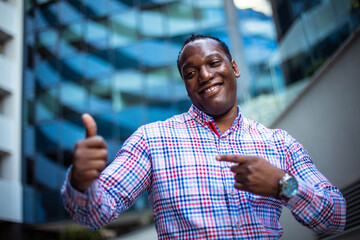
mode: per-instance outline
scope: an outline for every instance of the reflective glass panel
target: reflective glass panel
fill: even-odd
[[[64,0],[60,2],[59,3],[59,22],[62,24],[70,24],[80,20],[83,18],[83,14],[82,13],[83,9],[79,0]]]
[[[108,0],[109,12],[112,13],[112,12],[116,13],[120,11],[128,8],[133,6],[136,2],[134,1],[126,0],[128,1],[118,0]]]
[[[146,92],[147,98],[149,98],[151,102],[171,101],[173,94],[171,90],[171,87],[169,83],[169,76],[167,68],[161,68],[157,69],[151,70],[146,73],[146,80],[147,88]]]
[[[106,0],[95,0],[97,1],[91,0],[83,0],[86,10],[86,14],[90,17],[97,17],[104,16],[108,11],[108,5],[107,7],[108,1]]]
[[[163,21],[165,20],[164,13],[160,7],[155,7],[153,8],[147,9],[142,11],[141,14],[141,22],[140,29],[139,29],[142,36],[147,37],[163,37],[165,32],[164,27],[165,22]]]
[[[120,48],[113,49],[111,53],[112,55],[112,64],[116,70],[122,70],[126,69],[137,68],[139,64],[138,63],[138,58],[137,54],[140,50],[137,44],[133,46]]]
[[[40,32],[38,35],[38,48],[45,48],[43,49],[39,49],[37,50],[43,51],[47,51],[47,55],[50,55],[50,53],[53,57],[56,56],[58,47],[57,46],[58,35],[58,31],[54,29],[50,29],[50,30]]]
[[[89,102],[89,109],[91,113],[96,114],[110,112],[112,109],[111,93],[110,84],[110,80],[109,78],[105,78],[103,79],[95,80],[90,83]]]
[[[29,34],[25,37],[24,54],[24,88],[33,88],[34,86],[34,72],[35,54],[35,45],[34,34]]]
[[[111,26],[111,31],[110,46],[116,47],[126,45],[136,41],[137,39],[137,21],[138,11],[134,9],[131,9],[131,10],[117,14],[109,18],[110,28]]]
[[[56,118],[58,116],[59,110],[57,98],[57,89],[52,89],[50,90],[49,90],[37,93],[35,109],[36,115],[36,122],[40,121],[45,120]]]
[[[35,13],[36,25],[37,29],[41,28],[55,25],[57,22],[57,4],[55,3],[47,5],[44,6],[41,6],[35,9]]]
[[[60,37],[60,50],[59,54],[61,57],[65,57],[78,54],[83,48],[83,24],[81,21],[80,23],[76,23],[72,25],[67,26],[62,29]]]
[[[107,22],[107,20],[102,19],[98,20],[94,20],[88,19],[87,24],[86,22],[85,41],[88,43],[95,44],[96,48],[97,47],[103,48],[107,44],[107,40],[109,37],[109,28]]]
[[[63,116],[67,117],[76,115],[77,116],[85,111],[87,104],[87,100],[88,98],[86,86],[85,87],[82,83],[69,81],[63,81],[60,88],[60,99],[62,112]]]
[[[114,137],[115,133],[116,125],[115,126],[114,116],[116,116],[112,113],[107,113],[109,114],[104,114],[95,116],[94,118],[97,124],[98,128],[98,134],[106,139],[110,139]],[[114,157],[114,155],[112,156],[109,155],[109,157]],[[104,112],[108,112],[110,111],[106,111]]]
[[[54,60],[51,60],[47,61],[43,61],[39,62],[36,66],[36,79],[37,87],[43,88],[46,87],[54,86],[55,83],[59,81],[58,68],[58,61]]]
[[[63,208],[58,188],[55,190],[37,191],[35,204],[36,214],[36,221],[39,222],[48,222],[50,221],[59,220],[59,213]]]
[[[55,161],[53,161],[58,159],[53,159],[49,157],[49,155],[42,154],[38,154],[36,158],[35,165],[35,179],[37,183],[38,184],[45,188],[49,189],[53,189],[55,190],[61,186],[60,182],[59,181],[59,174],[63,171],[65,175],[65,169]]]
[[[111,71],[113,66],[111,65],[109,57],[109,52],[106,50],[102,51],[100,51],[88,53],[86,56],[86,69],[85,73],[87,78],[93,78],[107,74]]]
[[[58,123],[51,123],[47,124],[44,124],[36,127],[36,150],[40,152],[44,151],[45,152],[56,152],[58,147],[59,137],[59,128]]]
[[[168,8],[168,17],[167,21],[169,28],[169,32],[171,36],[191,33],[196,31],[196,27],[195,23],[194,12],[191,2],[185,1],[181,1],[177,2],[169,3]]]
[[[227,24],[226,23],[226,18],[225,13],[223,7],[223,2],[220,0],[207,1],[203,1],[199,0],[201,1],[194,1],[194,11],[196,12],[197,24],[199,24],[203,29],[206,28],[216,27]]]
[[[34,30],[35,26],[35,18],[33,14],[31,13],[27,13],[29,14],[26,14],[24,18],[25,18],[25,31],[28,32],[32,32]]]
[[[24,94],[24,102],[25,100],[24,109],[24,113],[25,115],[23,119],[25,125],[30,125],[34,124],[34,117],[35,113],[34,108],[34,101],[35,103],[34,96],[34,88],[28,88],[30,89],[26,89],[26,91]]]
[[[24,222],[27,223],[32,223],[36,222],[35,215],[35,188],[25,185],[23,186],[24,192],[24,215]]]
[[[71,57],[63,60],[61,63],[61,76],[66,79],[68,80],[77,81],[81,80],[83,74],[85,70],[85,59],[84,54],[78,54],[74,57]]]
[[[123,70],[125,71],[120,71],[116,73],[113,77],[112,90],[112,94],[113,110],[118,111],[125,108],[129,106],[141,104],[142,100],[144,86],[143,85],[143,78],[142,74],[138,71],[134,70]]]
[[[23,150],[25,155],[28,156],[33,156],[35,153],[35,130],[33,126],[28,126],[27,128],[26,126],[24,133],[23,132],[24,143]]]
[[[148,66],[154,67],[158,67],[168,65],[173,61],[176,62],[177,56],[179,49],[174,47],[174,45],[170,45],[163,41],[157,40],[147,39],[149,40],[144,40],[139,43],[138,49],[133,48],[129,49],[123,49],[129,55],[139,59],[143,65]]]

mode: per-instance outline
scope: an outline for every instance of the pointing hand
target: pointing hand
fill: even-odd
[[[234,176],[235,182],[234,187],[239,190],[247,191],[258,195],[267,196],[277,196],[279,192],[279,180],[283,177],[285,173],[282,169],[278,168],[267,161],[263,157],[240,155],[219,155],[215,157],[219,161],[225,161],[235,163],[235,164],[231,166],[231,171],[235,174]]]
[[[83,114],[82,119],[86,132],[86,138],[79,141],[75,144],[73,160],[73,166],[70,175],[70,182],[73,187],[78,190],[83,192],[92,186],[93,182],[98,178],[106,166],[108,155],[107,146],[105,140],[101,136],[97,136],[97,126],[95,121],[91,115],[87,114]]]

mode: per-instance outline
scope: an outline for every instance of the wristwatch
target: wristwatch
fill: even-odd
[[[298,182],[295,177],[289,174],[290,173],[285,173],[285,175],[283,177],[279,182],[279,195],[278,193],[279,198],[284,199],[289,199],[295,196],[298,190]]]

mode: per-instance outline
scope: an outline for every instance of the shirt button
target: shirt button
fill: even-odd
[[[237,227],[239,229],[241,226],[240,222],[239,224],[238,222],[236,225],[236,229]]]
[[[232,189],[230,192],[230,196],[231,194],[232,196],[235,194],[235,190]]]

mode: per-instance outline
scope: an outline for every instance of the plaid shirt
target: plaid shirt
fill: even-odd
[[[76,192],[66,180],[62,190],[64,205],[76,222],[90,229],[97,229],[111,221],[116,220],[119,214],[129,208],[144,191],[148,191],[159,239],[278,239],[282,234],[282,228],[279,222],[282,206],[288,206],[298,221],[318,232],[338,232],[343,230],[345,223],[345,202],[340,192],[316,169],[304,148],[285,131],[268,129],[262,125],[241,116],[240,111],[231,128],[221,135],[214,120],[193,106],[187,112],[162,122],[156,122],[142,126],[125,142],[114,160],[102,173],[99,179],[84,193]],[[230,169],[231,163],[215,161],[215,156],[219,154],[236,154],[261,156],[277,167],[293,174],[299,182],[299,189],[297,195],[288,201],[280,200],[276,198],[259,196],[245,191],[239,191],[234,188],[234,176]]]

